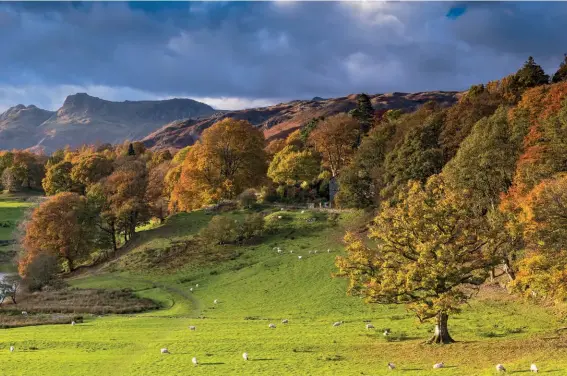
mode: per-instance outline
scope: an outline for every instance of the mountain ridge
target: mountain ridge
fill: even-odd
[[[102,143],[118,143],[128,139],[134,140],[145,136],[165,124],[179,119],[194,118],[211,115],[216,111],[211,106],[191,99],[177,98],[156,101],[152,100],[115,102],[88,95],[87,93],[77,93],[68,96],[57,111],[44,110],[32,105],[28,106],[18,105],[10,108],[0,115],[0,149],[23,148],[48,152],[67,146],[77,147],[83,144]],[[34,117],[25,112],[34,112]]]

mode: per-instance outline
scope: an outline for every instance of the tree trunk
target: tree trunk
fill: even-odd
[[[111,233],[113,249],[113,252],[116,253],[117,249],[117,245],[116,232],[115,225],[113,221],[111,224]]]
[[[66,258],[68,265],[70,273],[71,272],[75,271],[74,270],[73,260],[69,257]]]
[[[449,344],[455,342],[450,335],[448,329],[448,314],[444,312],[439,312],[437,315],[437,320],[435,328],[435,332],[433,336],[427,343],[434,344],[432,343],[441,344]]]

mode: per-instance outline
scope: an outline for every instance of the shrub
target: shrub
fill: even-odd
[[[43,287],[55,282],[57,278],[57,275],[60,271],[60,265],[56,256],[45,254],[40,254],[33,259],[27,267],[24,282],[30,291],[40,290]]]
[[[253,238],[262,235],[264,230],[265,225],[263,215],[258,213],[247,215],[242,222],[238,225],[237,229],[238,237],[241,241]]]
[[[239,195],[237,199],[240,207],[243,208],[249,208],[257,202],[257,198],[256,191],[253,189],[247,189]]]
[[[276,191],[273,186],[269,185],[271,186],[263,186],[260,191],[260,193],[258,199],[259,202],[266,203],[274,202],[278,199],[278,195]]]
[[[204,243],[210,245],[220,245],[234,243],[237,237],[236,228],[236,222],[230,218],[217,215],[213,217],[207,226],[200,231],[199,235]]]

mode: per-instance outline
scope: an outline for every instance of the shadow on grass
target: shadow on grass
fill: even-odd
[[[203,366],[210,366],[219,365],[223,365],[226,363],[222,362],[211,362],[209,363],[201,363],[198,365]]]
[[[273,361],[278,359],[275,358],[258,358],[254,359],[250,359],[250,361]]]

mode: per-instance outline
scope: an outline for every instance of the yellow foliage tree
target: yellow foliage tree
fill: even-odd
[[[190,148],[183,162],[179,181],[173,190],[170,205],[181,210],[192,210],[217,201],[221,199],[231,199],[235,197],[247,188],[257,186],[265,176],[266,166],[265,140],[261,131],[255,128],[247,121],[227,118],[217,123],[203,132],[201,140]]]

